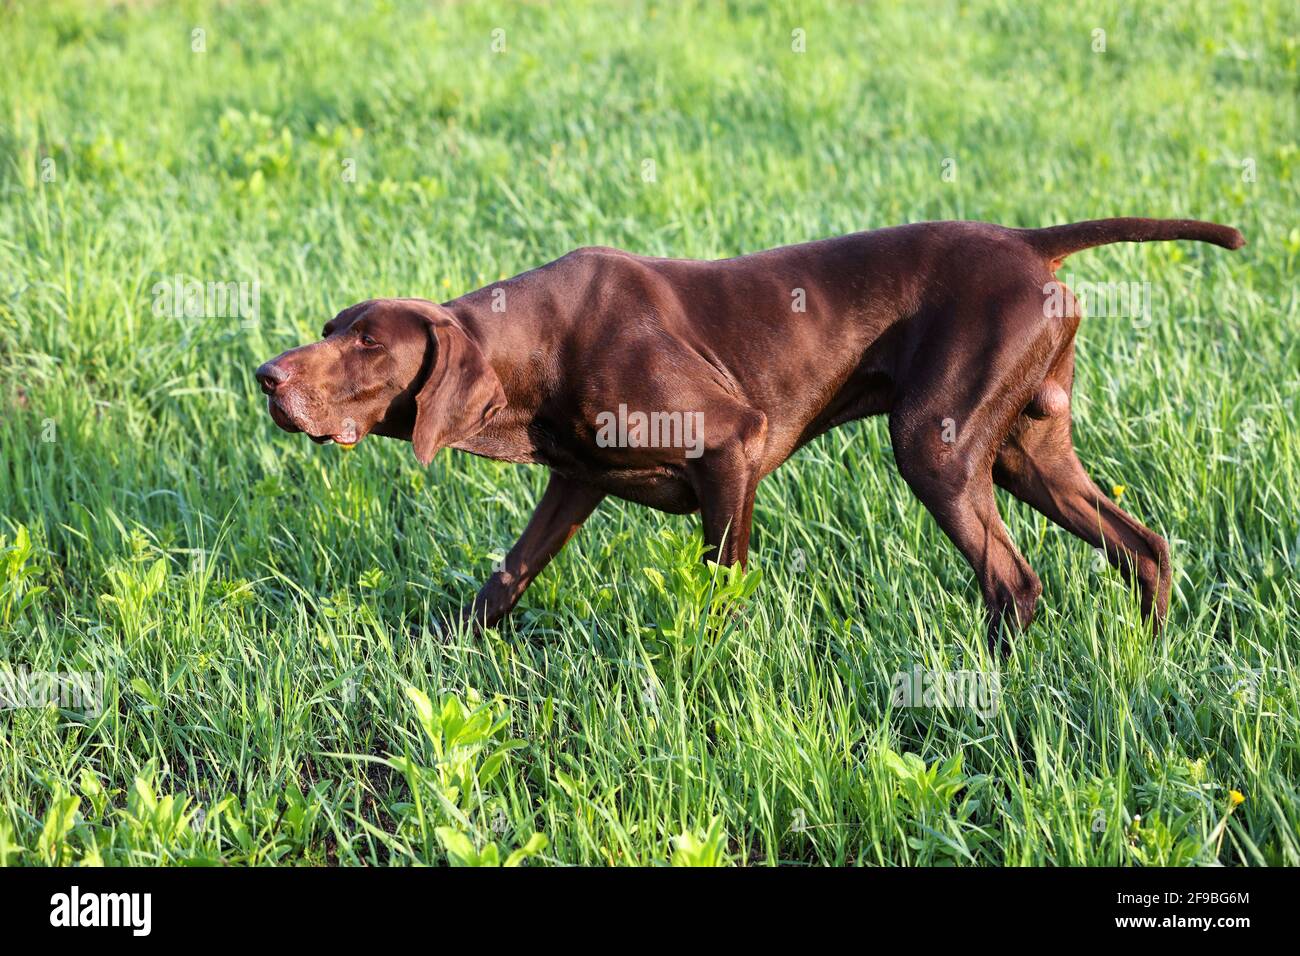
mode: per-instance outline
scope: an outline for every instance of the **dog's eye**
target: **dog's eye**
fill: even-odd
[[[373,337],[363,334],[360,338],[361,345],[366,348],[373,348],[378,346],[379,344]]]

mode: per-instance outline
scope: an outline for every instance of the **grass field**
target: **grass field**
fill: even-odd
[[[4,4],[0,24],[0,671],[9,687],[51,672],[102,680],[101,706],[27,706],[0,712],[0,863],[394,864],[513,861],[552,864],[1300,864],[1300,518],[1297,75],[1299,16],[1284,0],[1043,6],[986,0],[958,3],[340,3]],[[693,559],[699,523],[609,499],[496,632],[438,640],[428,628],[469,598],[522,528],[546,474],[446,451],[422,470],[406,444],[373,439],[349,453],[276,430],[251,378],[259,362],[308,339],[344,304],[386,294],[445,300],[589,244],[705,259],[906,221],[966,217],[1028,227],[1110,215],[1188,216],[1238,225],[1251,243],[1238,254],[1192,243],[1105,247],[1070,259],[1073,280],[1150,283],[1151,321],[1090,316],[1079,333],[1075,441],[1095,480],[1172,544],[1176,569],[1168,628],[1153,640],[1125,583],[1083,544],[1008,498],[1001,503],[1013,536],[1045,584],[1039,618],[1004,661],[986,650],[979,591],[967,566],[897,475],[883,418],[842,427],[807,447],[759,488],[752,556],[757,586],[739,615],[722,608],[727,589]],[[895,706],[895,675],[917,669],[996,679],[1000,693],[988,708]],[[156,285],[181,277],[256,287],[255,312],[160,310]]]

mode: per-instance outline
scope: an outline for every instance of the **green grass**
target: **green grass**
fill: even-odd
[[[341,3],[5,4],[0,20],[0,648],[2,668],[103,674],[104,713],[46,707],[0,712],[0,862],[396,864],[500,859],[529,843],[533,863],[1300,864],[1300,521],[1297,74],[1297,10],[1282,0],[1116,5],[766,3],[495,4]],[[1238,254],[1195,244],[1115,246],[1075,256],[1066,269],[1080,280],[1151,282],[1153,322],[1090,317],[1079,330],[1075,441],[1093,476],[1175,549],[1170,626],[1155,640],[1142,628],[1135,595],[1081,543],[1018,504],[1002,502],[1013,536],[1045,584],[1039,619],[1003,662],[985,650],[979,594],[968,568],[896,474],[883,419],[846,426],[807,447],[759,488],[753,555],[762,580],[739,614],[690,558],[697,521],[608,500],[497,633],[410,636],[466,601],[522,528],[546,475],[446,451],[421,470],[406,444],[369,440],[349,454],[276,430],[250,372],[358,298],[404,294],[443,300],[591,243],[672,256],[715,257],[910,220],[967,217],[1029,227],[1110,215],[1190,216],[1238,225],[1251,243]],[[892,706],[893,674],[914,667],[1001,672],[997,714]],[[152,285],[175,275],[261,284],[260,320],[155,316]],[[205,29],[206,53],[191,52],[192,29]]]

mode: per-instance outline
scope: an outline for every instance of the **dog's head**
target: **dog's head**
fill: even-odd
[[[426,465],[439,448],[464,440],[481,430],[507,402],[500,381],[480,350],[447,308],[417,299],[383,299],[363,302],[344,310],[324,325],[321,341],[291,349],[259,367],[254,373],[267,397],[270,416],[285,431],[306,433],[314,441],[353,445],[369,433],[412,440],[417,458]]]

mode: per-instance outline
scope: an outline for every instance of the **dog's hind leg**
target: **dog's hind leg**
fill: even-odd
[[[997,457],[992,474],[998,484],[1073,534],[1105,552],[1107,559],[1130,580],[1136,578],[1140,590],[1143,615],[1151,617],[1156,631],[1162,626],[1167,610],[1171,586],[1170,552],[1165,540],[1119,508],[1090,479],[1077,457],[1072,441],[1069,399],[1073,376],[1072,348],[1038,391],[1025,416],[1017,422]]]
[[[951,321],[967,334],[948,338],[926,351],[901,379],[909,384],[890,412],[890,434],[898,467],[905,480],[974,569],[986,604],[990,647],[998,649],[1003,632],[1025,627],[1032,621],[1042,586],[1036,574],[1014,545],[997,509],[991,467],[1003,440],[1046,373],[1060,332],[1043,316],[1041,306],[1029,297],[1015,308],[995,302]]]
[[[891,424],[896,461],[906,481],[975,571],[987,609],[988,639],[992,648],[997,649],[1003,631],[1025,627],[1032,621],[1041,589],[1038,577],[1014,545],[997,509],[989,468],[979,460],[937,456],[923,447],[924,438]]]

